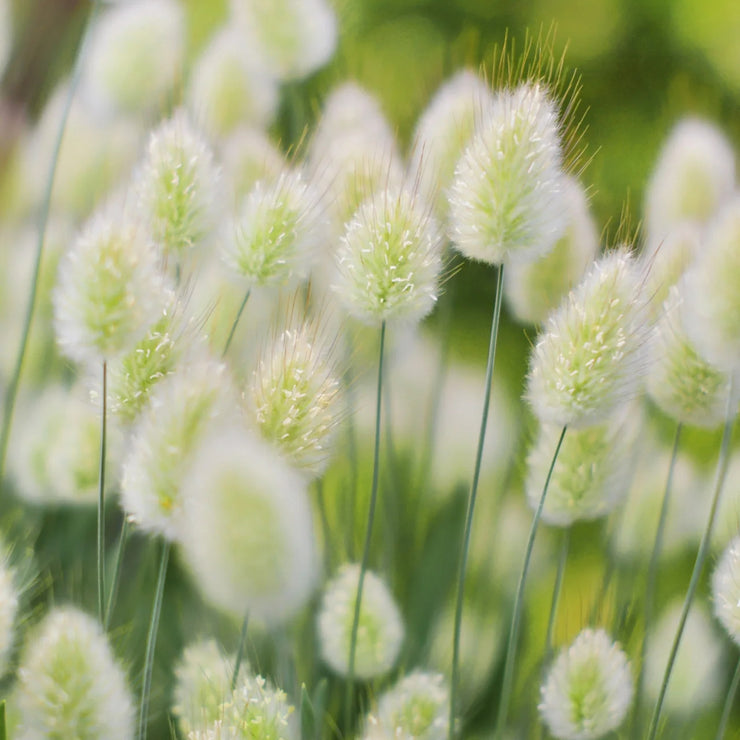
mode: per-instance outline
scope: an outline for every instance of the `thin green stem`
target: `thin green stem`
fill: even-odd
[[[567,560],[568,555],[571,527],[567,526],[562,533],[560,553],[555,581],[553,591],[546,635],[544,654],[544,660],[546,664],[549,660],[552,653],[554,628],[556,621],[558,608]]]
[[[317,502],[320,516],[323,539],[324,547],[324,568],[327,573],[331,571],[333,559],[331,536],[331,529],[328,519],[322,479],[318,478],[315,483],[317,498]]]
[[[27,346],[36,306],[40,274],[54,182],[64,133],[74,97],[80,78],[90,30],[102,0],[93,0],[92,6],[77,56],[54,145],[53,152],[40,209],[35,257],[24,322],[20,343],[13,372],[7,385],[0,438],[0,484],[3,479],[8,445],[16,400],[26,354]]]
[[[526,547],[524,561],[518,583],[508,640],[501,696],[494,738],[501,738],[505,727],[513,688],[513,679],[514,665],[523,608],[523,596],[535,539],[551,478],[567,429],[567,424],[562,430],[550,466],[540,499],[532,523]]]
[[[128,535],[128,531],[129,523],[128,518],[124,516],[119,537],[119,541],[117,550],[112,583],[109,592],[108,600],[105,613],[104,628],[107,631],[109,627],[110,621],[117,597],[119,587],[122,568],[123,556]]]
[[[636,733],[641,707],[641,698],[644,679],[644,669],[647,652],[649,628],[652,622],[654,603],[654,592],[657,579],[658,565],[662,549],[673,479],[678,453],[682,429],[682,424],[678,423],[676,428],[666,483],[663,495],[656,533],[647,572],[644,608],[644,630],[640,656],[640,663],[636,685],[632,727],[633,734]]]
[[[659,695],[652,717],[649,730],[648,740],[655,740],[657,733],[663,705],[673,667],[688,616],[709,551],[717,510],[727,471],[729,460],[729,451],[735,414],[734,409],[734,392],[731,384],[729,391],[727,410],[717,467],[716,480],[709,514],[705,530],[700,545],[683,606],[676,634],[673,643],[663,678]]]
[[[380,335],[376,403],[375,434],[372,483],[366,531],[360,568],[357,592],[355,600],[349,653],[345,708],[345,731],[348,732],[351,719],[357,637],[358,633],[364,580],[368,565],[372,532],[377,501],[379,473],[379,459],[381,415],[382,386],[386,324],[384,320],[381,325]]]
[[[457,706],[457,692],[459,680],[459,655],[465,581],[475,505],[477,496],[490,403],[503,292],[504,265],[499,265],[489,344],[483,406],[473,476],[468,500],[465,527],[460,552],[453,637],[453,646],[448,733],[449,740],[453,740],[455,732]]]
[[[107,436],[107,364],[104,360],[102,367],[102,397],[100,447],[98,501],[97,522],[97,569],[98,591],[98,615],[101,623],[105,624],[106,617],[105,604],[105,483]]]
[[[151,618],[147,636],[145,659],[139,718],[137,740],[146,740],[147,732],[148,715],[154,658],[159,623],[161,612],[170,548],[170,542],[166,539],[162,545],[161,557]]]
[[[225,357],[229,349],[235,334],[236,329],[243,313],[251,293],[251,288],[246,290],[244,297],[233,322],[226,342],[223,350],[222,357]]]
[[[245,651],[249,619],[249,614],[247,613],[244,617],[241,628],[239,641],[236,654],[234,666],[231,683],[231,687],[232,693],[236,688],[237,682]]]
[[[722,713],[716,736],[716,740],[723,740],[732,710],[740,681],[740,660],[738,660],[737,666],[732,679],[725,702]]]

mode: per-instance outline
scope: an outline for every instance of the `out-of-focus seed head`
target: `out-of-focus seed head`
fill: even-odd
[[[572,644],[560,653],[549,670],[541,689],[540,713],[550,732],[560,740],[594,740],[619,727],[624,719],[633,699],[634,689],[631,671],[627,657],[618,644],[614,642],[604,630],[584,629]]]
[[[269,285],[282,284],[306,276],[324,235],[324,227],[318,194],[297,169],[283,172],[274,183],[258,182],[245,198],[236,217],[228,227],[223,246],[222,256],[229,269],[253,285]]]
[[[189,109],[210,136],[219,137],[226,135],[239,125],[249,125],[261,128],[268,126],[276,111],[278,100],[277,84],[264,64],[236,27],[230,25],[224,27],[214,34],[208,45],[195,62],[189,81],[187,96]]]
[[[420,320],[432,310],[438,296],[440,275],[442,268],[442,241],[440,229],[426,206],[412,193],[405,189],[382,191],[363,203],[347,226],[335,256],[337,272],[332,288],[350,314],[364,322],[372,324],[384,321],[406,321],[412,323]]]
[[[265,185],[275,183],[286,170],[287,165],[284,156],[266,134],[258,129],[239,127],[223,140],[221,150],[225,177],[229,185],[228,190],[233,193],[236,203],[241,203],[243,198],[254,188],[258,181],[263,181]]]
[[[646,300],[642,296],[642,282],[634,260],[627,250],[614,250],[594,263],[581,282],[549,317],[531,355],[527,383],[526,397],[540,421],[559,425],[586,426],[603,420],[637,393],[644,373],[643,351],[647,334]]]
[[[140,211],[155,238],[167,253],[180,257],[187,250],[200,244],[215,225],[217,215],[219,171],[215,164],[212,152],[207,142],[191,123],[186,112],[180,109],[169,119],[160,124],[150,135],[146,156],[135,178],[134,185]]]
[[[134,221],[109,208],[89,219],[70,249],[61,259],[57,287],[54,294],[55,326],[58,343],[63,353],[75,361],[92,364],[111,359],[131,349],[160,316],[165,294],[165,282],[159,267],[159,257],[147,231]]]
[[[233,17],[245,37],[245,42],[255,47],[263,58],[267,66],[280,81],[302,79],[326,64],[335,52],[338,36],[337,19],[331,4],[323,0],[231,0],[230,4]]]
[[[84,740],[130,740],[134,735],[132,702],[123,671],[117,663],[100,625],[91,617],[72,607],[55,608],[29,636],[18,672],[18,683],[13,702],[19,709],[19,737],[37,740],[54,737]]]
[[[431,202],[436,202],[442,215],[446,215],[447,207],[446,190],[453,180],[456,164],[479,124],[489,118],[493,106],[494,96],[487,82],[470,70],[462,70],[443,83],[437,91],[418,121],[414,135],[409,165],[412,172],[418,173],[421,190]]]
[[[715,569],[712,579],[712,592],[715,615],[730,636],[736,643],[740,644],[740,537],[735,537],[727,547]]]
[[[489,118],[481,124],[458,162],[449,195],[450,207],[450,236],[457,249],[468,258],[492,264],[532,259],[547,253],[566,229],[566,206],[564,198],[562,147],[557,107],[546,88],[540,83],[524,83],[513,89],[506,89],[496,95]]]
[[[223,654],[214,640],[204,640],[187,645],[175,670],[175,684],[173,696],[173,712],[177,717],[179,729],[184,736],[193,730],[210,724],[222,718],[223,714],[223,705],[228,699],[231,693],[231,678],[234,667],[235,658]],[[242,670],[248,670],[248,666],[242,665]]]
[[[509,307],[517,319],[524,322],[537,323],[545,320],[548,314],[557,307],[572,288],[579,282],[588,266],[594,261],[599,248],[598,237],[593,219],[589,211],[586,193],[578,181],[568,175],[563,182],[567,224],[565,232],[548,254],[536,260],[527,262],[513,262],[506,267],[504,283],[505,296]]]
[[[708,231],[703,248],[685,274],[680,289],[684,298],[681,308],[683,324],[687,334],[703,357],[721,369],[732,371],[740,370],[740,291],[738,287],[740,279],[740,197],[734,197],[720,212]]]
[[[323,333],[320,323],[310,321],[303,324],[297,323],[281,332],[262,353],[247,392],[247,407],[264,439],[273,444],[295,468],[312,476],[322,473],[330,457],[333,437],[343,410],[341,382],[335,368],[333,345]]]
[[[317,576],[313,522],[304,479],[296,472],[271,448],[239,427],[233,426],[216,431],[198,449],[183,489],[184,512],[182,545],[185,556],[203,593],[214,605],[240,616],[248,613],[252,617],[272,623],[285,621],[295,614],[311,596]]]
[[[172,541],[179,536],[182,518],[183,492],[194,452],[212,425],[232,415],[236,396],[224,366],[206,357],[193,357],[183,362],[178,371],[158,384],[149,404],[137,424],[124,465],[121,491],[123,507],[128,514],[142,529],[161,534]]]
[[[681,306],[684,297],[674,285],[665,303],[662,315],[654,329],[650,345],[646,390],[653,401],[667,414],[680,423],[704,427],[716,427],[725,417],[731,375],[715,367],[701,357],[686,334],[682,325]]]
[[[441,674],[418,671],[413,671],[384,692],[378,701],[377,711],[370,714],[365,723],[364,740],[443,740],[448,736],[449,718],[449,691],[444,678]]]
[[[183,68],[185,37],[185,12],[178,0],[130,0],[107,7],[96,23],[87,55],[83,77],[83,91],[91,104],[107,112],[148,113],[163,107]]]
[[[371,571],[367,571],[364,578],[362,599],[358,625],[354,670],[356,678],[365,680],[388,673],[396,662],[404,636],[404,628],[401,614],[385,582]],[[348,671],[352,630],[360,570],[357,564],[344,564],[325,587],[318,617],[318,633],[322,658],[338,675],[346,675]]]
[[[629,487],[637,425],[629,418],[621,418],[580,429],[570,429],[564,437],[550,481],[542,513],[543,520],[551,525],[569,526],[576,521],[594,519],[608,514],[625,496]],[[537,508],[561,431],[559,426],[543,423],[527,458],[526,494],[531,507]]]
[[[731,144],[714,125],[701,119],[688,118],[676,123],[663,147],[646,191],[646,231],[650,241],[659,241],[667,237],[674,227],[685,220],[706,223],[732,194],[735,187],[735,156]]]
[[[19,595],[15,580],[14,572],[4,551],[0,551],[0,679],[4,676],[8,668],[8,659],[14,643],[14,630],[19,604]],[[0,548],[4,547],[0,541]]]

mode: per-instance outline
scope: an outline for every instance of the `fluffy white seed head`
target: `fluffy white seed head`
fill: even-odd
[[[664,701],[664,713],[687,717],[716,705],[724,688],[722,664],[725,648],[715,632],[714,627],[708,614],[701,604],[695,604],[689,612]],[[658,620],[653,625],[648,641],[648,649],[645,661],[645,676],[644,685],[647,701],[653,704],[657,701],[666,666],[676,633],[682,608],[681,600],[677,600],[668,605]]]
[[[79,383],[70,388],[57,384],[48,384],[41,393],[36,393],[22,402],[17,433],[11,443],[11,454],[8,461],[9,469],[15,480],[17,493],[26,500],[36,504],[92,504],[97,500],[99,476],[100,434],[100,410],[91,402],[86,388]],[[115,429],[109,429],[107,444],[107,467],[109,471],[108,483],[116,481],[121,455],[121,441]]]
[[[335,230],[340,233],[362,202],[381,189],[400,186],[404,176],[401,157],[393,130],[385,117],[377,100],[367,91],[353,83],[345,83],[334,89],[325,102],[323,112],[311,140],[309,150],[309,163],[312,174],[322,189],[327,191],[330,214]]]
[[[700,356],[684,331],[681,314],[682,295],[674,285],[663,307],[663,313],[653,331],[650,344],[646,390],[653,401],[667,414],[680,423],[704,427],[716,427],[725,417],[730,381],[730,375],[715,367]]]
[[[414,135],[409,165],[412,172],[418,173],[421,190],[431,202],[436,202],[443,214],[447,211],[446,189],[452,182],[456,164],[479,124],[490,117],[494,99],[493,94],[488,84],[471,70],[462,70],[443,83],[437,91],[418,121]]]
[[[252,285],[276,285],[305,277],[325,234],[318,195],[298,170],[286,170],[272,183],[259,181],[245,198],[233,222],[228,225],[224,240],[222,256],[229,269]]]
[[[14,643],[14,628],[19,605],[19,596],[13,571],[4,552],[0,552],[0,679],[4,676],[8,667],[8,659]]]
[[[183,362],[177,372],[161,381],[152,396],[149,404],[137,424],[124,465],[121,491],[123,507],[128,514],[142,529],[161,534],[172,541],[178,536],[181,524],[183,504],[183,491],[194,452],[208,431],[217,421],[229,417],[233,410],[235,395],[224,366],[208,358],[196,357]]]
[[[449,195],[451,239],[459,251],[468,258],[492,264],[532,259],[548,252],[566,228],[566,209],[563,192],[562,151],[557,107],[547,90],[541,84],[525,83],[512,90],[503,90],[497,94],[488,120],[482,123],[459,160]]]
[[[740,279],[740,196],[736,196],[721,211],[707,233],[704,246],[692,265],[685,273],[681,289],[684,299],[682,306],[682,319],[687,334],[699,352],[707,360],[723,370],[734,371],[740,369],[740,291],[737,284]]]
[[[363,590],[358,627],[354,668],[356,677],[365,680],[388,673],[396,662],[404,636],[404,628],[401,614],[385,582],[372,571],[366,571],[363,583]],[[345,676],[348,671],[353,620],[360,570],[357,564],[345,564],[326,585],[318,615],[318,634],[322,659],[337,673]]]
[[[333,437],[343,409],[341,383],[335,368],[333,346],[315,321],[290,327],[279,334],[262,352],[246,395],[247,408],[263,438],[274,445],[295,468],[313,477],[324,470],[331,454]]]
[[[637,426],[629,419],[610,419],[603,423],[580,429],[569,429],[563,440],[550,481],[542,513],[543,521],[560,526],[569,526],[576,521],[594,519],[608,514],[626,495],[630,483],[631,465]],[[551,424],[543,424],[527,457],[526,496],[531,507],[537,508],[562,428]]]
[[[341,302],[350,314],[366,323],[372,324],[387,320],[414,322],[419,321],[431,311],[437,299],[442,265],[442,241],[440,229],[428,209],[414,194],[405,189],[381,191],[362,205],[348,224],[335,255],[337,274],[332,287]]]
[[[549,670],[541,689],[540,713],[552,735],[560,740],[590,740],[599,738],[620,726],[632,702],[634,688],[630,665],[624,652],[603,629],[584,629],[571,645],[560,653]]]
[[[278,100],[277,84],[263,62],[234,26],[229,25],[218,31],[195,62],[189,80],[187,95],[188,107],[207,133],[213,137],[220,137],[232,131],[236,126],[245,124],[261,128],[268,126],[276,111]]]
[[[163,107],[183,68],[185,36],[185,12],[178,0],[130,0],[107,7],[96,24],[87,56],[83,78],[83,90],[91,104],[106,111],[134,113],[149,112]]]
[[[326,64],[334,53],[338,36],[337,20],[333,8],[324,0],[230,0],[232,15],[245,37],[245,43],[255,47],[263,58],[268,68],[282,81],[298,79],[305,77]]]
[[[676,123],[663,147],[647,189],[645,210],[647,235],[652,242],[664,239],[676,225],[685,220],[706,223],[732,194],[735,184],[735,158],[732,146],[723,134],[712,124],[700,119],[688,118]]]
[[[238,615],[245,615],[272,623],[285,621],[295,614],[311,596],[318,575],[312,515],[303,478],[286,464],[272,448],[238,427],[228,427],[210,436],[198,450],[183,489],[184,523],[181,542],[185,556],[202,591],[214,605]]]
[[[549,253],[536,260],[527,262],[513,262],[507,265],[504,281],[504,294],[510,309],[516,318],[523,322],[536,323],[544,321],[548,314],[557,307],[572,288],[579,282],[588,266],[593,262],[599,249],[598,236],[593,218],[590,213],[586,194],[581,184],[573,178],[565,176],[563,184],[567,223],[565,232]]]
[[[175,685],[173,693],[173,712],[177,717],[179,729],[184,736],[195,729],[212,724],[223,717],[223,705],[231,695],[231,677],[233,672],[235,658],[223,654],[214,640],[203,640],[187,645],[175,670]],[[248,670],[247,666],[242,665],[242,670]]]
[[[542,421],[559,425],[584,426],[600,422],[637,392],[643,375],[644,363],[642,358],[646,335],[646,302],[643,298],[641,278],[631,254],[625,249],[612,251],[593,264],[580,283],[548,318],[530,357],[526,396],[536,416]]]
[[[442,674],[419,671],[414,671],[403,678],[382,694],[378,701],[377,711],[370,714],[366,720],[363,740],[443,740],[448,736],[449,718],[449,690]]]
[[[740,644],[740,537],[735,537],[729,544],[722,555],[714,571],[712,579],[712,594],[714,606],[714,613],[729,635],[736,643]]]
[[[134,734],[132,702],[123,671],[116,661],[102,629],[96,620],[73,607],[55,608],[29,636],[18,673],[18,683],[14,700],[19,712],[19,736],[29,740],[42,740],[53,737],[83,740],[130,740]]]
[[[213,154],[207,142],[195,128],[184,110],[180,108],[171,118],[163,122],[150,134],[146,156],[137,173],[133,184],[142,216],[148,224],[154,237],[162,246],[167,254],[178,256],[201,243],[215,224],[217,215],[219,171],[215,164]]]
[[[82,363],[101,363],[131,349],[159,317],[165,293],[165,282],[159,268],[158,254],[146,230],[131,219],[107,209],[91,218],[60,262],[57,288],[54,295],[55,327],[58,343],[63,353],[72,359]]]

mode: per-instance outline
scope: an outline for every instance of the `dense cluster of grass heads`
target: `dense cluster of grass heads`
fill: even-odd
[[[641,236],[622,224],[613,237],[601,236],[589,209],[577,75],[568,73],[549,33],[504,46],[483,72],[462,68],[444,82],[421,115],[408,151],[403,151],[374,96],[348,79],[317,101],[318,119],[288,151],[270,133],[279,108],[297,120],[291,97],[335,53],[338,20],[325,0],[231,0],[228,21],[186,67],[187,16],[177,0],[134,0],[93,5],[74,69],[18,144],[3,184],[9,197],[0,255],[0,381],[2,385],[0,607],[0,738],[251,740],[522,738],[721,738],[731,731],[740,666],[730,676],[740,635],[740,458],[731,446],[740,368],[740,210],[732,144],[707,120],[685,119],[669,133],[647,189]],[[488,351],[485,368],[462,364],[453,350],[465,324],[453,310],[466,302],[457,276],[469,260],[491,270],[491,332],[471,340]]]

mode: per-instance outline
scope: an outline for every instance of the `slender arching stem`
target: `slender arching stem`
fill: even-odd
[[[644,632],[641,647],[641,657],[635,691],[635,704],[633,710],[633,735],[636,730],[639,719],[642,689],[644,678],[644,666],[647,653],[649,626],[652,621],[654,601],[654,593],[659,561],[661,553],[670,500],[670,496],[682,429],[682,424],[678,423],[676,428],[666,483],[663,495],[657,528],[648,568],[646,583],[644,610]]]
[[[552,653],[553,641],[553,637],[557,614],[568,555],[571,529],[568,525],[562,532],[561,547],[555,582],[554,584],[545,642],[544,657],[545,663],[549,660]]]
[[[377,382],[375,432],[372,482],[365,538],[360,567],[358,585],[354,608],[352,627],[350,641],[346,690],[345,713],[345,731],[348,732],[351,716],[355,666],[356,648],[360,617],[364,580],[368,565],[372,532],[377,501],[379,473],[379,460],[382,387],[386,325],[384,320],[381,325],[379,348],[379,360]]]
[[[97,524],[97,569],[98,591],[98,614],[100,621],[104,624],[106,620],[105,599],[105,481],[107,434],[107,364],[104,360],[102,367],[102,398],[101,421],[99,473]]]
[[[54,182],[64,133],[74,97],[80,78],[91,27],[102,0],[93,0],[93,2],[70,81],[55,141],[39,215],[35,257],[23,328],[14,368],[7,387],[0,436],[0,484],[3,479],[8,445],[19,384],[25,359],[28,341],[35,312],[40,274]]]
[[[236,329],[243,313],[251,293],[251,289],[247,289],[244,296],[232,325],[223,351],[222,356],[225,357],[229,349],[235,334]]]
[[[489,411],[502,300],[504,267],[502,263],[498,269],[497,282],[489,343],[483,407],[472,481],[468,500],[466,518],[460,553],[453,633],[453,646],[448,737],[453,740],[455,733],[455,725],[457,697],[457,691],[459,680],[459,654],[465,581],[475,505],[476,501]]]
[[[104,621],[104,628],[107,632],[117,597],[121,574],[124,550],[127,540],[129,523],[128,518],[124,516],[119,537],[119,541],[116,556],[113,578],[109,592]]]
[[[244,617],[240,633],[240,637],[235,659],[235,662],[231,682],[231,690],[234,691],[237,683],[239,673],[245,650],[249,619],[248,612]]]
[[[505,727],[513,688],[513,681],[514,665],[523,608],[525,586],[535,539],[551,478],[567,429],[567,424],[562,430],[550,466],[539,502],[532,523],[526,547],[524,561],[518,583],[508,641],[502,688],[495,733],[494,737],[501,738]]]
[[[722,713],[716,736],[716,740],[723,740],[732,710],[740,681],[740,660],[738,660],[737,666],[732,679],[725,702]]]
[[[153,606],[147,637],[144,669],[137,736],[139,740],[146,740],[150,696],[154,657],[165,584],[170,548],[170,542],[166,539],[162,544],[159,569]]]
[[[676,633],[665,670],[659,694],[650,724],[648,740],[655,740],[657,733],[663,705],[673,667],[688,616],[709,551],[718,506],[728,467],[730,444],[735,415],[735,402],[734,391],[732,382],[729,391],[726,417],[717,466],[715,485],[708,519],[698,552],[683,606]]]

